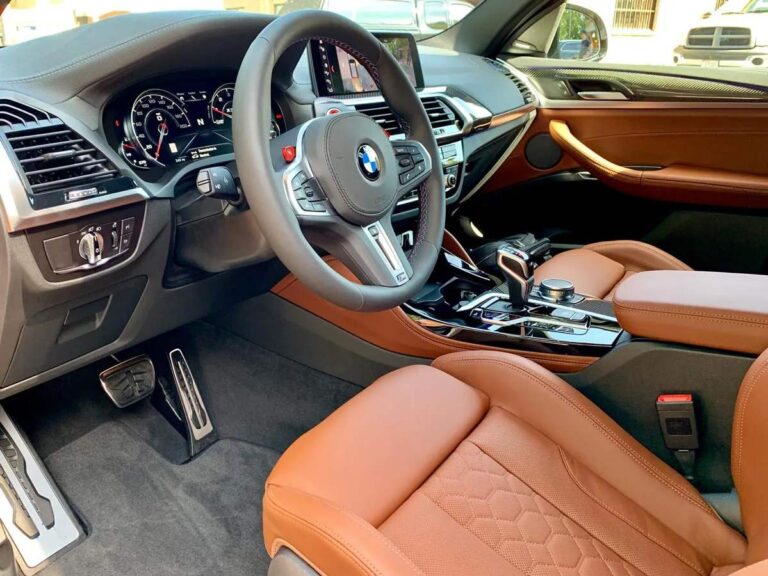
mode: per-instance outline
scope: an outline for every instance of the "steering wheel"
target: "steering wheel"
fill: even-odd
[[[425,109],[401,66],[374,36],[347,18],[324,11],[301,11],[279,17],[269,24],[250,46],[238,73],[233,108],[234,145],[239,175],[252,216],[283,264],[311,289],[329,301],[344,308],[360,311],[385,310],[406,302],[423,287],[436,263],[444,232],[445,198],[437,144]],[[349,112],[315,118],[271,141],[267,140],[272,119],[271,102],[272,72],[277,61],[290,47],[313,39],[341,48],[360,62],[376,83],[404,131],[406,139],[393,141],[375,121],[361,113]],[[419,188],[420,219],[413,249],[407,258],[397,240],[391,220],[397,202],[405,193]],[[313,244],[344,262],[362,283],[347,280],[316,253]],[[295,147],[295,160],[284,156],[285,147]]]

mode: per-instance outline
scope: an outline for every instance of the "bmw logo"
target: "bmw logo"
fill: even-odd
[[[359,147],[357,153],[358,165],[364,177],[370,181],[374,181],[378,179],[381,173],[381,165],[377,154],[373,148],[369,145],[365,144]]]

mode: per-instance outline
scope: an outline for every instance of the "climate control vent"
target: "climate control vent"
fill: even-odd
[[[0,127],[5,132],[20,129],[47,126],[61,121],[49,114],[41,110],[22,104],[8,100],[0,99]]]
[[[0,130],[11,157],[15,162],[26,188],[30,204],[35,209],[55,206],[136,188],[134,182],[129,178],[123,177],[115,166],[96,148],[88,141],[66,125],[60,118],[39,109],[8,100],[0,100]]]
[[[75,187],[86,187],[119,177],[119,172],[104,155],[72,130],[60,123],[58,125],[7,133],[7,139],[29,184],[29,190],[33,195]]]
[[[426,97],[421,100],[427,112],[432,128],[443,128],[449,126],[455,126],[461,129],[461,122],[451,108],[442,100],[436,97]]]
[[[383,129],[391,136],[403,133],[403,130],[389,106],[384,102],[366,104],[359,104],[355,105],[356,111],[365,114],[371,118]]]
[[[448,134],[460,131],[462,127],[461,120],[454,111],[443,99],[433,96],[429,96],[421,99],[426,111],[433,129],[437,135]],[[375,121],[391,136],[402,134],[403,130],[389,106],[384,102],[358,104],[354,106],[357,111],[367,115]]]
[[[503,74],[513,82],[517,88],[526,104],[534,103],[536,99],[533,93],[526,83],[515,73],[511,67],[500,61],[486,58],[485,61],[494,69]]]

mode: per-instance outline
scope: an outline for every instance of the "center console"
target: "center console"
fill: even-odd
[[[528,235],[523,243],[500,245],[497,250],[496,260],[499,277],[488,273],[444,249],[431,280],[420,293],[405,306],[410,317],[422,327],[443,336],[467,342],[542,352],[599,357],[612,350],[625,335],[617,320],[611,302],[600,300],[576,293],[573,284],[565,279],[550,279],[537,284],[534,279],[535,268],[551,257],[548,239],[538,240]]]

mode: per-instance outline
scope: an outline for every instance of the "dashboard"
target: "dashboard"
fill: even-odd
[[[225,168],[237,179],[231,120],[234,85],[239,65],[256,35],[273,20],[265,15],[222,12],[195,13],[160,12],[113,18],[44,39],[0,50],[0,198],[7,233],[0,234],[0,258],[8,264],[7,282],[0,282],[0,307],[6,311],[0,326],[0,398],[60,375],[272,288],[285,272],[249,212],[260,208],[202,195],[197,184],[202,172]],[[536,103],[526,98],[511,71],[479,56],[415,44],[410,40],[390,34],[386,43],[417,89],[438,142],[448,205],[470,197],[515,147],[535,116]],[[404,137],[402,126],[357,62],[346,53],[318,44],[299,46],[274,66],[271,95],[272,123],[263,138],[290,137],[285,133],[317,116],[354,111],[368,115],[396,140]],[[418,190],[411,190],[398,205],[392,222],[403,241],[412,236],[418,213]]]
[[[132,87],[122,92],[107,106],[104,117],[105,131],[112,147],[146,181],[155,181],[189,163],[233,153],[232,130],[232,108],[235,88],[234,79],[222,74],[215,74],[210,77],[180,78],[161,78]],[[287,130],[286,118],[277,102],[272,101],[272,126],[266,137],[274,139]]]

